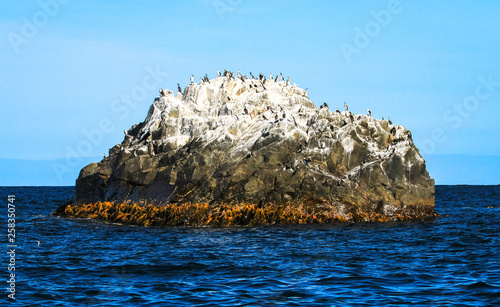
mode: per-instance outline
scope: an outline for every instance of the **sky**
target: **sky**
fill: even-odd
[[[318,105],[327,102],[331,108],[342,108],[345,100],[354,114],[365,113],[368,107],[375,118],[390,117],[393,122],[409,129],[437,184],[499,184],[500,162],[499,122],[500,103],[500,1],[487,1],[355,1],[257,0],[111,1],[42,0],[38,1],[0,1],[0,95],[2,119],[0,123],[0,185],[73,185],[81,168],[88,163],[99,161],[109,148],[123,141],[123,131],[144,120],[159,88],[176,89],[177,85],[186,86],[191,75],[215,77],[217,69],[270,74],[281,73],[302,88],[308,88],[309,97]]]

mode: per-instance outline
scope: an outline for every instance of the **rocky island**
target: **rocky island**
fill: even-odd
[[[107,157],[82,169],[76,182],[75,193],[71,203],[60,207],[54,214],[59,216],[97,219],[120,223],[150,226],[173,225],[213,225],[218,226],[290,223],[323,223],[353,221],[390,221],[434,217],[434,181],[427,172],[424,160],[413,143],[410,131],[387,120],[374,119],[370,114],[354,115],[345,104],[342,111],[332,110],[325,103],[319,108],[309,99],[306,91],[280,76],[268,80],[261,73],[259,77],[238,75],[226,71],[211,80],[206,75],[196,84],[191,76],[191,83],[183,90],[178,85],[178,91],[160,90],[160,96],[155,99],[144,121],[131,127],[125,134],[123,142],[111,148]]]

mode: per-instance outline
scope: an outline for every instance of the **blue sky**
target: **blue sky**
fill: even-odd
[[[438,184],[499,184],[500,122],[497,118],[500,110],[500,1],[329,1],[271,0],[125,1],[116,2],[106,1],[44,0],[40,1],[0,1],[0,99],[2,106],[0,160],[0,185],[73,185],[81,167],[90,161],[98,161],[109,148],[123,140],[123,130],[143,120],[159,88],[175,89],[178,81],[183,87],[188,84],[190,75],[215,77],[216,69],[258,73],[282,73],[303,88],[309,88],[309,96],[318,105],[325,101],[332,107],[342,107],[345,100],[354,113],[365,113],[368,107],[375,118],[387,117],[411,130],[417,146],[428,163],[428,169]],[[16,168],[24,161],[34,169]]]

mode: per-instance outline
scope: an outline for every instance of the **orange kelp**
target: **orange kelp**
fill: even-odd
[[[236,226],[250,226],[276,224],[332,223],[337,222],[365,221],[382,222],[423,218],[418,216],[408,216],[398,215],[390,217],[379,213],[372,214],[366,213],[359,213],[342,215],[334,212],[307,212],[302,208],[295,207],[289,204],[281,205],[268,204],[264,205],[248,204],[243,203],[232,205],[227,204],[217,205],[211,205],[204,203],[169,204],[157,206],[149,204],[100,202],[90,204],[68,205],[57,210],[54,215],[73,218],[86,218],[107,221],[115,223],[146,226],[215,226],[219,227]]]

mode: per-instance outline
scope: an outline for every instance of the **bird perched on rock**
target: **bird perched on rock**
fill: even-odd
[[[178,88],[178,92],[182,93],[182,90],[178,82],[177,84]]]
[[[308,94],[308,89],[307,87],[304,93],[304,96],[307,96]]]
[[[344,104],[345,111],[348,111],[348,107],[345,101]]]
[[[219,77],[221,77],[221,74],[219,69],[217,69],[218,78]]]
[[[270,75],[270,80],[273,80],[273,77],[271,72]]]
[[[341,114],[341,113],[338,109],[337,107],[335,110],[336,113]]]
[[[371,116],[371,110],[369,109],[367,109],[368,116],[372,117]]]
[[[326,102],[324,102],[322,106],[322,107],[327,108],[329,108]]]
[[[392,125],[393,124],[391,120],[390,121],[390,117],[388,117],[388,121],[389,125]]]
[[[252,79],[256,79],[255,78],[251,72],[249,73]]]
[[[192,75],[190,79],[192,85],[194,82],[194,75]]]

